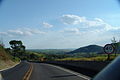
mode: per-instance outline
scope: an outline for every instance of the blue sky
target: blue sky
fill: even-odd
[[[120,5],[117,0],[3,0],[1,4],[0,5],[0,38],[3,39],[4,43],[8,48],[9,46],[8,42],[11,40],[22,40],[26,47],[32,49],[38,49],[67,48],[77,48],[88,45],[93,44],[101,45],[103,46],[106,44],[111,42],[112,37],[116,37],[117,41],[118,40],[120,39],[120,21],[119,23],[120,15]]]

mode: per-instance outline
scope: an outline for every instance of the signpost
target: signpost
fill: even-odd
[[[113,45],[111,44],[106,44],[103,49],[104,49],[104,52],[109,55],[108,56],[107,60],[110,60],[110,54],[114,53],[115,49]]]

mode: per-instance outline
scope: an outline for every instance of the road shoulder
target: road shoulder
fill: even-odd
[[[92,79],[91,78],[85,75],[79,73],[71,70],[69,69],[64,68],[59,66],[50,64],[46,64],[46,65],[51,66],[57,68],[66,72],[68,72],[82,78],[88,80]]]

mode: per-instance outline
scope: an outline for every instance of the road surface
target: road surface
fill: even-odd
[[[23,80],[23,78],[29,70],[31,65],[33,66],[32,70],[31,70],[32,72],[28,79],[31,80],[89,80],[88,77],[87,77],[83,75],[77,74],[79,73],[74,73],[74,72],[60,67],[49,64],[43,63],[38,63],[30,62],[32,63],[26,62],[21,62],[20,64],[15,67],[11,69],[6,70],[2,72],[2,76],[4,79],[5,80]]]
[[[4,80],[23,80],[23,78],[26,73],[29,69],[30,68],[30,64],[27,62],[26,61],[22,61],[21,63],[14,67],[10,69],[5,70],[1,72],[1,75]]]
[[[70,71],[56,66],[48,64],[42,63],[32,63],[33,67],[33,69],[32,73],[30,77],[30,80],[88,80],[88,78],[86,78],[86,77],[82,75],[76,74]]]

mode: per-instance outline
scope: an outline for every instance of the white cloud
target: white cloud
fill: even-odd
[[[94,18],[93,20],[89,20],[85,18],[87,17],[79,17],[81,16],[66,14],[68,15],[63,15],[61,19],[64,24],[68,24],[72,25],[71,24],[73,25],[82,24],[80,23],[87,24],[85,25],[90,27],[91,26],[98,26],[104,24],[104,21],[103,20],[99,18]]]
[[[25,32],[29,34],[29,33],[34,34],[45,34],[46,32],[38,30],[40,29],[35,29],[25,28],[26,31]]]
[[[62,22],[65,24],[71,24],[75,25],[85,21],[86,20],[85,17],[81,17],[76,15],[72,15],[68,14],[69,15],[63,15],[61,18]]]
[[[82,24],[82,27],[81,26],[78,28],[82,29],[81,28],[86,28],[86,29],[100,32],[101,31],[107,31],[116,30],[120,30],[120,27],[116,27],[111,25],[103,20],[99,18],[94,18],[90,20],[89,20],[85,17],[81,17],[77,15],[73,15],[67,14],[68,15],[63,15],[61,18],[63,23],[69,25],[67,24],[72,25],[77,25]]]
[[[104,25],[105,23],[102,19],[96,18],[92,19],[94,20],[87,20],[83,23],[87,26],[90,27],[95,27]]]
[[[99,18],[95,18],[91,19],[84,18],[84,20],[80,21],[79,19],[75,19],[71,20],[72,21],[65,19],[67,20],[62,20],[64,24],[71,25],[73,26],[67,27],[67,29],[65,29],[61,32],[65,32],[62,35],[64,36],[67,43],[70,43],[67,45],[71,44],[73,47],[73,45],[76,46],[92,44],[98,44],[102,45],[108,43],[110,43],[112,37],[114,36],[119,37],[120,32],[118,31],[120,31],[120,27],[118,26],[114,26],[110,24]],[[80,17],[78,16],[77,16],[78,18]],[[70,35],[65,35],[68,34]]]
[[[23,35],[25,33],[23,31],[19,30],[7,30],[9,31],[6,33],[10,34],[15,35],[13,34],[19,35]]]
[[[7,35],[7,33],[5,32],[0,32],[0,35]]]
[[[60,32],[62,32],[70,34],[80,34],[80,30],[77,28],[70,28],[68,29],[69,28],[66,29]]]
[[[29,36],[37,34],[44,34],[46,33],[37,29],[23,28],[25,29],[19,29],[9,30],[5,32],[0,32],[1,35],[4,35],[12,37],[19,36]]]
[[[98,18],[93,18],[97,21],[100,22],[104,22],[102,19]]]
[[[54,26],[46,22],[44,22],[42,23],[45,28],[50,28]]]

